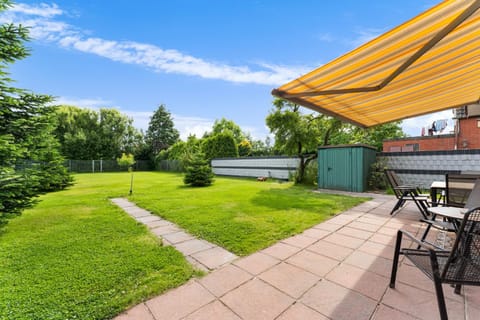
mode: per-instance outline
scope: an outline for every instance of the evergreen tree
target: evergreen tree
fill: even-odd
[[[59,156],[58,145],[53,136],[54,121],[52,117],[52,109],[44,105],[52,100],[50,96],[34,94],[22,89],[15,88],[8,85],[12,82],[6,71],[8,65],[27,56],[29,51],[22,44],[28,40],[28,30],[20,25],[4,24],[0,26],[0,191],[0,224],[5,223],[5,218],[13,214],[19,214],[23,209],[32,205],[35,197],[42,192],[64,188],[71,183],[71,179],[62,164],[63,159]],[[10,3],[6,0],[0,0],[0,11],[6,10]]]
[[[177,142],[179,138],[179,134],[178,130],[174,128],[174,124],[171,115],[162,103],[154,113],[150,120],[149,126],[146,133],[146,140],[151,146],[153,154],[156,155],[160,151],[168,148],[172,145]]]
[[[185,184],[198,187],[207,186],[211,185],[213,181],[213,175],[212,170],[207,161],[206,161],[201,153],[196,153],[193,157],[189,164],[186,168],[186,173],[184,179]]]

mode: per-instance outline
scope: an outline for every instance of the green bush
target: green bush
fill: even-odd
[[[202,154],[195,154],[189,164],[186,168],[186,173],[184,179],[184,183],[191,186],[196,186],[198,187],[211,185],[213,181],[213,173],[211,168],[208,164],[208,162],[204,159]]]
[[[210,160],[215,158],[230,157],[239,157],[238,149],[237,145],[233,136],[231,133],[220,133],[207,138],[203,141],[202,146],[202,150],[205,155],[206,160]]]
[[[368,186],[370,190],[386,190],[388,185],[386,180],[385,178],[385,174],[384,172],[387,167],[386,163],[384,159],[378,159],[376,162],[371,165],[370,176],[369,174],[368,182]]]
[[[305,169],[304,177],[302,183],[306,185],[310,185],[314,186],[318,184],[318,163],[317,159],[313,159],[315,160],[310,161]]]

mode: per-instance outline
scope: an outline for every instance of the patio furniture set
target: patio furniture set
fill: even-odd
[[[422,194],[417,186],[402,184],[399,178],[393,170],[386,170],[386,176],[398,200],[390,214],[395,214],[401,210],[407,201],[413,201],[423,217],[421,221],[427,224],[421,239],[404,230],[398,230],[391,276],[390,287],[395,289],[395,284],[400,254],[404,256],[434,282],[438,305],[441,319],[448,319],[442,283],[453,285],[455,294],[460,294],[462,285],[480,285],[480,175],[474,174],[446,174],[444,182],[433,182],[429,194]],[[452,237],[453,245],[450,247],[426,240],[431,228],[438,229]],[[405,237],[414,244],[408,247],[402,247],[402,241]]]

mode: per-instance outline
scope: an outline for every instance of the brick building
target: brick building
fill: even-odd
[[[475,104],[462,107],[454,110],[454,118],[455,126],[452,134],[431,135],[416,137],[410,137],[383,141],[383,152],[400,152],[423,151],[463,150],[480,149],[480,104]]]

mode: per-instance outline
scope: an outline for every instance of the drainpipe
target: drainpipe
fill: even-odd
[[[460,127],[460,122],[458,118],[454,120],[456,121],[454,128],[455,133],[454,142],[454,150],[457,150],[458,148],[458,143]]]

